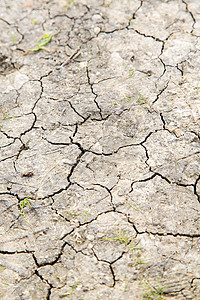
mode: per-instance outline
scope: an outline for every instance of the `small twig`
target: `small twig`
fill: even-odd
[[[175,250],[166,260],[163,264],[163,271],[165,271],[165,267],[168,262],[176,252]]]
[[[61,69],[60,68],[65,66],[70,63],[71,60],[79,56],[80,54],[80,52],[79,52],[81,48],[80,48],[76,49],[76,50],[65,62],[60,65],[57,69]]]

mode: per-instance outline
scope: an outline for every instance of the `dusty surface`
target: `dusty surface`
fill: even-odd
[[[0,146],[1,150],[0,169],[0,298],[4,300],[13,299],[97,299],[200,299],[200,122],[199,76],[200,72],[200,0],[77,0],[73,1],[61,0],[47,1],[1,0],[0,9]],[[32,52],[26,50],[36,48],[37,42],[43,35],[52,35],[52,40],[44,46],[48,49]]]

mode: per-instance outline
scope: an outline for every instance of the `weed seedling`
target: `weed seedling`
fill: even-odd
[[[128,202],[129,206],[133,208],[135,210],[136,210],[140,211],[140,207],[138,205],[134,204],[134,205],[130,202]],[[133,199],[132,202],[134,203]]]
[[[25,221],[29,224],[31,224],[25,219],[24,214],[25,216],[24,210],[23,212],[24,207],[32,207],[29,201],[27,200],[31,197],[26,197],[26,198],[22,200],[19,204],[20,209],[20,213],[19,214],[23,216]]]
[[[134,72],[134,70],[130,70],[129,73],[129,77],[131,78],[133,76]]]
[[[17,37],[13,36],[13,35],[10,31],[9,34],[11,36],[13,45],[15,45]]]
[[[117,237],[109,238],[104,238],[101,240],[114,241],[118,241],[118,242],[127,244],[131,241],[133,237],[129,236],[125,231],[126,230],[121,230],[121,226],[120,225],[119,230],[118,232],[114,232],[114,233],[116,236]]]
[[[88,211],[90,210],[86,211],[84,214],[84,217],[83,218],[86,223],[88,221],[87,217],[92,214]]]
[[[5,111],[5,107],[3,107],[2,112],[2,119],[5,120],[10,119],[15,117],[16,116],[11,116],[9,117],[7,112]]]
[[[196,90],[197,95],[199,92],[199,87],[197,83],[197,87],[195,88]]]
[[[143,101],[149,98],[147,97],[142,96],[140,92],[138,92],[139,96],[138,98],[138,102],[143,104],[147,102],[145,101]]]
[[[140,241],[138,241],[133,247],[133,241],[131,241],[130,245],[130,249],[134,250],[133,251],[138,249],[142,249],[142,247],[137,247],[137,245],[138,245]]]
[[[20,208],[21,210],[20,214],[23,215],[24,215],[23,209],[25,208],[23,207],[29,207],[27,206],[32,207],[29,201],[27,200],[31,197],[26,197],[26,198],[22,200],[23,201],[19,203]]]
[[[142,261],[140,257],[141,257],[141,252],[139,251],[136,255],[136,260],[135,265],[143,264],[147,264],[147,262]]]
[[[52,38],[53,35],[47,34],[43,36],[36,42],[37,46],[35,48],[31,49],[29,49],[24,53],[22,54],[24,55],[28,54],[30,52],[37,52],[41,50],[43,50],[50,51],[45,47],[44,46],[51,42]]]
[[[0,272],[2,272],[7,268],[1,265],[0,266]]]
[[[75,4],[75,0],[67,0],[67,4],[64,6],[68,9],[73,8],[71,7]]]
[[[74,291],[77,287],[80,282],[79,280],[72,288],[71,292],[65,293],[67,294],[60,295],[60,298],[65,298],[63,297],[71,296],[72,295]]]
[[[159,288],[152,287],[148,285],[145,282],[145,285],[149,291],[148,292],[144,294],[142,299],[145,300],[159,300],[163,299],[164,289],[166,287],[157,287]]]
[[[81,214],[79,213],[68,211],[66,211],[68,215],[73,216],[77,216]]]

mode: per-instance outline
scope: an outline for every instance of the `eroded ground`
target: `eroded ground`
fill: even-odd
[[[199,75],[200,71],[200,0],[118,0],[55,0],[49,1],[1,0],[0,9],[0,129],[0,145],[1,149],[0,168],[0,206],[1,212],[0,225],[0,298],[4,300],[15,299],[92,299],[200,299],[200,129]],[[45,49],[39,51],[37,43],[45,34]]]

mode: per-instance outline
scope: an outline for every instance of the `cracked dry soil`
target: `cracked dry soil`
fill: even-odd
[[[74,0],[32,0],[1,0],[0,9],[0,147],[1,151],[0,168],[0,300],[81,299],[108,299],[112,300],[131,299],[200,299],[200,97],[199,93],[200,55],[200,0]],[[25,55],[27,50],[35,48],[37,41],[46,34],[52,35],[52,41],[46,45],[46,50],[30,52]]]

